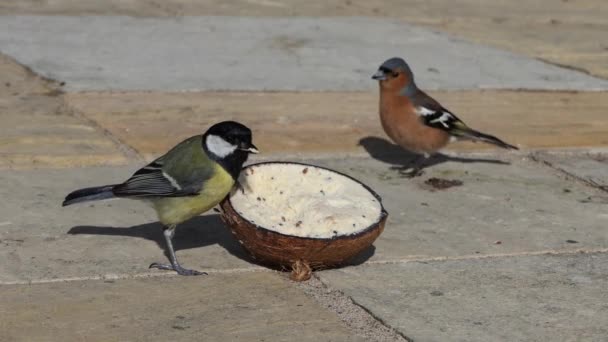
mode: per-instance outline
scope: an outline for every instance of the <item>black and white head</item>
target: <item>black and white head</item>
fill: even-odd
[[[212,125],[203,136],[203,147],[209,158],[217,162],[222,166],[236,179],[243,165],[246,161],[250,153],[259,153],[252,141],[252,134],[249,128],[237,122],[231,121],[225,121]]]
[[[395,57],[387,60],[383,63],[372,77],[372,79],[379,81],[382,90],[393,90],[398,91],[403,95],[412,96],[417,89],[414,80],[414,76],[409,66],[402,58]]]

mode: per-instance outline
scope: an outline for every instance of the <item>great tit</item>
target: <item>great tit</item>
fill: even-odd
[[[172,243],[172,239],[177,225],[214,207],[229,193],[237,181],[240,172],[250,153],[259,153],[253,144],[251,130],[238,122],[226,121],[213,125],[202,135],[193,136],[180,143],[164,155],[139,170],[123,183],[81,189],[69,193],[61,205],[65,206],[86,201],[100,200],[112,198],[126,198],[146,200],[153,205],[162,224],[164,235],[171,260],[171,264],[152,263],[149,267],[175,271],[181,275],[198,275],[206,273],[183,268],[178,262]]]

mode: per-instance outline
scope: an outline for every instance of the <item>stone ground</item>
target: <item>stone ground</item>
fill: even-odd
[[[608,148],[608,76],[607,5],[600,0],[511,2],[497,1],[480,6],[478,1],[371,1],[348,0],[331,2],[182,0],[60,1],[4,1],[0,6],[0,177],[0,193],[5,200],[0,215],[0,341],[164,340],[321,341],[606,341],[608,314]],[[144,163],[217,120],[241,120],[253,129],[255,142],[263,153],[255,160],[297,160],[348,172],[380,193],[390,218],[381,237],[349,267],[317,272],[309,282],[293,283],[286,274],[255,265],[212,211],[181,226],[175,238],[177,253],[185,265],[210,273],[207,277],[187,278],[145,268],[153,261],[164,261],[162,236],[153,211],[137,202],[113,201],[63,208],[59,204],[67,192],[80,187],[120,181]],[[389,167],[407,164],[413,157],[387,141],[377,121],[377,86],[368,78],[382,60],[397,54],[408,58],[422,86],[467,122],[521,147],[521,151],[508,153],[477,144],[457,143],[431,161],[423,177],[404,179]],[[461,181],[463,185],[441,190],[427,184],[431,177]]]

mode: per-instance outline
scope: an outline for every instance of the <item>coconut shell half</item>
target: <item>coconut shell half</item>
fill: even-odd
[[[311,271],[345,265],[351,259],[369,247],[383,231],[388,214],[384,209],[381,203],[381,198],[369,187],[350,176],[328,169],[313,165],[288,162],[266,162],[251,165],[245,168],[243,172],[250,168],[255,168],[256,172],[263,172],[266,165],[287,164],[321,169],[347,178],[364,187],[380,203],[380,210],[377,220],[366,228],[352,234],[334,236],[327,238],[307,237],[288,235],[263,227],[245,217],[234,208],[231,202],[231,196],[227,196],[221,203],[222,213],[221,218],[242,245],[258,263],[285,270],[292,270],[292,279],[299,281],[310,278]]]

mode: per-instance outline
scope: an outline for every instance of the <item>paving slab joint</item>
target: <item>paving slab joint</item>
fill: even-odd
[[[146,162],[146,158],[133,147],[118,137],[109,130],[105,128],[96,121],[82,113],[72,106],[64,99],[62,99],[66,114],[73,116],[79,119],[93,127],[96,130],[109,139],[124,156],[131,161]]]
[[[337,315],[354,333],[362,337],[367,341],[392,341],[413,342],[413,340],[390,326],[371,311],[355,301],[352,297],[346,295],[341,291],[332,288],[322,281],[318,274],[313,274],[312,278],[305,282],[298,282],[296,286],[321,306]]]
[[[564,169],[543,158],[542,153],[532,152],[528,156],[532,161],[549,168],[555,171],[569,179],[573,180],[577,182],[593,188],[604,192],[608,192],[608,186],[600,184],[590,179],[585,178]],[[586,153],[590,158],[599,161],[604,158],[599,156]]]
[[[64,82],[42,75],[34,71],[32,68],[25,64],[21,63],[14,57],[0,52],[0,58],[7,60],[10,63],[14,64],[23,69],[23,70],[28,77],[42,81],[45,87],[49,88],[49,92],[53,95],[59,95],[64,93],[63,88],[62,88],[65,84]]]
[[[544,58],[540,57],[536,57],[534,58],[544,63],[566,69],[571,70],[585,74],[590,76],[593,77],[604,80],[608,80],[608,78],[605,77],[597,73],[594,73],[586,69],[581,67],[568,64],[560,63]]]
[[[604,254],[608,253],[608,248],[597,248],[593,249],[558,250],[546,250],[523,252],[492,254],[478,254],[470,255],[448,256],[429,257],[427,256],[413,256],[410,258],[383,260],[369,261],[358,267],[373,267],[373,265],[401,264],[412,263],[448,262],[449,261],[464,261],[490,259],[522,257],[539,256],[567,256],[583,254]]]
[[[45,284],[77,282],[96,280],[109,281],[135,279],[161,278],[174,277],[182,277],[173,272],[145,272],[147,273],[131,274],[104,274],[92,276],[80,276],[64,278],[50,278],[31,280],[5,281],[0,281],[0,286],[9,285],[24,285]],[[224,269],[204,270],[210,274],[236,274],[260,272],[263,273],[271,273],[276,271],[260,266],[255,266],[252,267]]]

